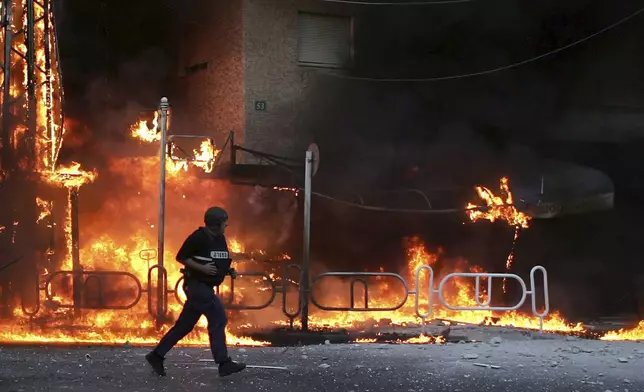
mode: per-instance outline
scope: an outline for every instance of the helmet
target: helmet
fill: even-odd
[[[220,207],[210,207],[206,212],[204,218],[204,222],[206,226],[218,226],[228,220],[228,215],[226,211]]]

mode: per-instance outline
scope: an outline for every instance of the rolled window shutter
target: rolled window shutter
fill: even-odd
[[[351,17],[333,16],[300,12],[298,23],[298,62],[305,65],[318,66],[324,66],[342,68],[349,67],[352,59],[352,46]]]

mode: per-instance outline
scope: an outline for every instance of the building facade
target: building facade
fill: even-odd
[[[251,149],[286,157],[299,157],[306,146],[314,140],[304,123],[311,120],[307,114],[324,108],[311,107],[310,94],[319,94],[321,80],[320,73],[342,73],[353,66],[354,8],[345,4],[336,4],[315,0],[203,0],[191,7],[191,11],[183,17],[182,44],[179,66],[182,97],[174,105],[177,121],[192,133],[214,136],[218,146],[222,146],[230,131],[234,131],[236,143]]]

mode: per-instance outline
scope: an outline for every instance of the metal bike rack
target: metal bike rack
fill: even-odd
[[[355,308],[355,284],[359,282],[363,284],[364,290],[364,308],[368,308],[368,298],[369,300],[368,291],[368,284],[366,280],[361,278],[353,278],[351,279],[350,290],[351,288],[350,297],[350,304],[351,308]]]
[[[94,279],[98,279],[99,293],[99,304],[96,306],[88,306],[84,303],[78,304],[58,304],[58,308],[69,309],[77,308],[84,309],[105,309],[122,310],[131,309],[139,303],[142,296],[143,291],[141,282],[134,274],[120,271],[83,271],[81,275],[87,277],[82,281],[83,289],[87,289],[87,281]],[[111,306],[103,303],[102,290],[102,282],[100,278],[105,276],[121,276],[130,278],[135,282],[137,290],[137,294],[134,300],[129,305],[119,305]],[[73,277],[76,272],[72,271],[54,271],[47,279],[44,284],[43,290],[45,291],[46,299],[52,302],[54,293],[50,289],[52,281],[55,277],[67,275]]]
[[[234,300],[234,295],[235,279],[231,279],[229,301],[224,303],[229,309],[242,310],[257,310],[264,309],[270,306],[273,302],[277,294],[275,282],[273,280],[270,276],[262,272],[247,272],[243,273],[238,273],[237,278],[245,276],[251,276],[260,277],[266,282],[268,282],[271,292],[270,298],[264,303],[260,305],[245,305],[233,304]]]
[[[167,154],[170,159],[175,162],[187,162],[210,163],[214,164],[214,159],[208,160],[203,160],[197,159],[193,157],[188,153],[176,145],[173,141],[177,139],[207,140],[213,151],[216,149],[214,138],[210,136],[200,135],[183,135],[176,134],[172,135],[167,135]],[[178,157],[173,154],[175,148],[177,149],[187,156],[183,158]]]
[[[312,280],[311,287],[310,301],[317,307],[322,310],[331,311],[393,311],[402,308],[410,295],[417,295],[417,290],[409,290],[409,286],[403,277],[399,274],[383,272],[327,272],[317,276]],[[390,277],[400,281],[404,289],[404,297],[399,304],[390,307],[372,308],[368,307],[368,289],[369,285],[365,279],[358,279],[370,277]],[[350,295],[351,303],[349,307],[343,307],[323,306],[317,301],[313,295],[313,288],[317,282],[326,277],[338,277],[351,278],[351,293]],[[353,289],[356,282],[362,282],[365,288],[365,307],[355,307]]]
[[[278,285],[270,276],[263,272],[250,272],[238,273],[238,277],[248,276],[261,277],[266,282],[268,282],[271,292],[269,299],[265,303],[258,305],[248,305],[234,304],[235,280],[231,279],[230,291],[224,303],[228,309],[237,310],[259,310],[267,308],[272,305],[278,294],[282,294],[282,298],[281,305],[283,314],[289,319],[289,323],[292,329],[294,323],[294,319],[300,315],[302,310],[301,307],[302,304],[301,297],[298,296],[298,302],[297,311],[293,312],[289,312],[287,305],[287,284],[291,282],[287,278],[287,273],[289,269],[297,269],[301,272],[301,266],[294,264],[288,264],[284,266],[284,277],[282,281],[282,285]],[[183,305],[185,302],[179,297],[179,289],[184,281],[183,276],[177,280],[174,286],[174,290],[168,292],[174,293],[177,303]],[[219,285],[216,289],[216,295],[221,296]]]
[[[148,269],[147,284],[147,289],[144,291],[148,293],[148,311],[150,315],[157,317],[157,322],[167,314],[168,295],[167,284],[167,271],[164,266],[157,264]],[[154,270],[157,270],[158,275],[157,288],[157,305],[156,309],[153,308],[152,297],[152,276]]]
[[[544,267],[540,266],[536,266],[531,269],[530,275],[530,283],[531,289],[529,293],[531,296],[531,303],[532,311],[535,316],[539,318],[540,322],[540,331],[543,331],[543,323],[544,319],[548,314],[550,309],[549,304],[549,290],[548,285],[547,272]],[[535,275],[537,271],[541,271],[543,280],[544,308],[543,312],[538,312],[537,308],[536,299],[536,290]]]
[[[147,262],[147,266],[148,270],[151,267],[150,262],[156,259],[157,259],[157,250],[155,249],[144,249],[139,252],[139,258]]]
[[[96,308],[103,303],[102,286],[102,280],[96,275],[89,275],[83,283],[83,289],[82,291],[85,296],[85,302],[88,308]],[[89,297],[88,293],[90,288],[93,287],[88,283],[92,281],[96,281],[97,288],[97,301],[99,305],[95,307],[90,306],[87,298]]]
[[[302,304],[303,306],[301,291],[298,287],[299,296],[297,296],[298,302],[297,311],[293,313],[289,313],[287,305],[287,284],[292,282],[288,278],[288,269],[295,269],[299,270],[300,274],[300,279],[302,279],[303,272],[301,266],[297,264],[284,264],[284,270],[282,282],[282,286],[277,288],[278,292],[282,293],[282,311],[285,316],[289,319],[289,325],[292,330],[294,326],[294,321],[302,312]]]
[[[435,304],[454,311],[492,311],[499,312],[516,310],[525,304],[527,297],[531,296],[531,308],[533,315],[539,319],[541,332],[543,329],[543,323],[550,310],[547,271],[541,266],[536,266],[531,270],[529,287],[519,275],[508,273],[451,273],[441,278],[436,288],[434,271],[429,265],[422,265],[415,272],[414,290],[410,290],[408,282],[400,274],[384,272],[329,272],[318,275],[311,282],[311,292],[309,298],[312,304],[321,310],[330,311],[356,311],[365,312],[394,311],[404,307],[410,295],[414,295],[414,311],[417,317],[425,321],[431,318]],[[59,308],[66,308],[99,309],[130,309],[139,303],[143,293],[148,293],[148,312],[154,317],[167,314],[168,306],[168,294],[174,294],[178,303],[184,304],[179,295],[179,288],[184,280],[183,276],[175,283],[174,290],[167,290],[168,273],[165,267],[155,264],[148,269],[148,281],[145,289],[138,278],[132,273],[117,271],[83,271],[82,289],[86,291],[89,287],[88,283],[95,280],[98,288],[97,302],[93,307],[86,304],[60,304]],[[227,308],[237,310],[259,310],[267,308],[273,304],[278,294],[282,295],[281,305],[283,314],[289,319],[291,328],[296,318],[302,314],[303,303],[302,294],[298,296],[297,310],[290,313],[287,303],[288,285],[299,285],[288,278],[289,269],[297,269],[302,276],[302,267],[297,264],[284,264],[282,281],[280,285],[265,272],[249,272],[239,273],[238,277],[258,277],[268,284],[271,291],[270,296],[264,303],[257,305],[234,304],[235,292],[235,280],[231,280],[230,291],[223,300]],[[315,285],[325,277],[349,278],[350,306],[324,306],[317,301],[313,294]],[[136,298],[129,305],[111,306],[104,304],[102,276],[119,276],[131,278],[135,282],[137,289]],[[369,279],[385,277],[397,280],[402,284],[403,296],[399,303],[386,307],[369,307]],[[455,306],[448,303],[445,294],[446,285],[451,279],[458,278],[474,278],[474,300],[478,306]],[[522,292],[519,301],[512,306],[492,306],[493,279],[513,279],[518,282]],[[53,279],[59,276],[74,276],[75,271],[56,271],[49,276],[40,290],[45,291],[47,300],[52,302],[54,293],[50,290]],[[544,308],[541,312],[537,308],[537,271],[542,274]],[[355,289],[358,283],[364,288],[364,304],[357,304]],[[40,298],[34,311],[29,311],[22,303],[23,313],[33,317],[40,308]],[[481,279],[487,279],[487,299],[482,300]],[[141,251],[140,258],[150,261],[154,259],[154,252]],[[157,289],[153,291],[152,280],[155,270],[160,277]],[[423,293],[427,296],[427,311],[421,311],[420,303]],[[152,298],[155,293],[161,293],[161,299],[154,308]],[[423,271],[428,273],[427,287],[421,287]],[[217,296],[221,294],[217,289]]]
[[[540,325],[540,331],[543,331],[543,321],[549,312],[549,297],[548,290],[547,273],[544,267],[540,266],[533,267],[530,273],[530,288],[529,290],[524,280],[519,276],[515,274],[505,273],[451,273],[443,277],[438,285],[438,289],[434,289],[434,274],[433,270],[430,266],[422,265],[416,272],[415,281],[417,290],[419,290],[420,281],[420,277],[423,270],[429,271],[429,283],[426,291],[428,299],[428,311],[425,313],[421,313],[419,307],[420,295],[417,296],[415,305],[416,313],[423,321],[431,317],[433,305],[433,297],[435,293],[440,304],[447,309],[455,311],[511,311],[518,310],[525,302],[528,295],[531,296],[531,306],[533,315],[539,319]],[[454,306],[447,303],[443,291],[447,282],[455,277],[475,278],[475,291],[474,295],[477,306]],[[492,282],[493,278],[513,279],[517,281],[522,289],[521,298],[514,306],[490,306],[492,295]],[[537,271],[541,272],[543,276],[544,296],[544,305],[545,309],[541,312],[537,311],[536,296],[536,287],[535,276]],[[487,300],[482,302],[480,299],[481,295],[480,282],[482,278],[488,279]]]
[[[173,293],[174,293],[176,301],[183,306],[184,302],[179,296],[179,288],[181,284],[182,284],[184,280],[184,276],[181,276],[177,281],[174,287]]]
[[[261,277],[264,281],[268,282],[271,290],[271,296],[266,302],[260,305],[248,305],[234,304],[234,295],[235,279],[231,279],[230,290],[228,297],[223,301],[225,306],[229,309],[234,310],[260,310],[269,307],[273,302],[276,297],[277,292],[275,283],[271,277],[265,273],[261,272],[246,272],[244,273],[238,273],[236,278],[247,276]],[[177,280],[174,291],[177,302],[182,305],[185,303],[179,296],[179,287],[184,280],[183,276]],[[215,288],[216,295],[221,296],[220,289],[220,285]]]
[[[252,276],[262,278],[269,285],[271,292],[270,298],[260,305],[243,305],[233,303],[235,299],[235,279],[231,279],[229,295],[224,299],[224,303],[228,309],[239,310],[258,310],[265,309],[272,305],[278,294],[282,293],[282,311],[289,319],[292,326],[293,319],[299,315],[301,311],[301,302],[299,300],[298,311],[294,313],[289,313],[286,304],[286,289],[285,284],[278,286],[274,280],[267,274],[263,272],[239,272],[236,277]],[[175,284],[173,292],[178,303],[182,305],[185,303],[179,296],[179,288],[184,281],[183,275]],[[285,275],[289,268],[296,268],[301,270],[300,266],[296,264],[290,264],[285,266]],[[215,290],[218,296],[222,295],[218,285]]]
[[[29,317],[33,317],[39,313],[41,307],[40,298],[40,290],[41,292],[40,284],[38,281],[38,275],[36,272],[36,283],[35,287],[36,293],[35,302],[36,300],[35,309],[30,311],[29,311],[25,305],[25,300],[24,295],[25,294],[21,295],[21,301],[20,303],[22,312]]]

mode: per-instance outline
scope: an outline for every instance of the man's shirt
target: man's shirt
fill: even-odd
[[[181,262],[189,258],[191,258],[199,263],[204,264],[214,263],[218,270],[217,274],[213,276],[207,275],[186,266],[186,280],[191,279],[195,279],[204,283],[216,286],[222,283],[231,266],[231,259],[226,239],[224,235],[213,235],[207,231],[206,227],[200,227],[185,240],[176,257],[177,261]]]

